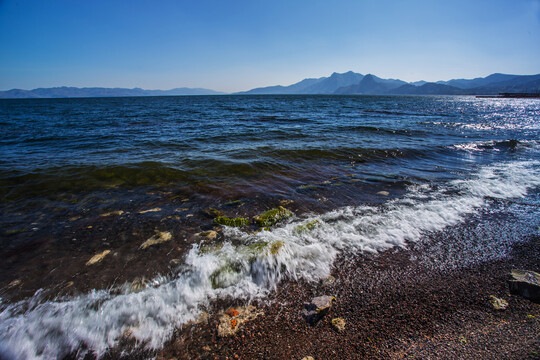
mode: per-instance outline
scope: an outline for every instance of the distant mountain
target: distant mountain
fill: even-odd
[[[253,89],[248,91],[239,93],[240,94],[329,94],[334,93],[337,89],[354,84],[361,81],[364,76],[350,71],[345,73],[334,73],[329,77],[324,77],[316,79],[305,79],[297,83],[287,86],[273,86]]]
[[[468,89],[481,87],[486,86],[490,84],[508,80],[511,80],[519,75],[512,75],[496,73],[488,76],[484,78],[466,79],[454,79],[447,81],[439,81],[436,83],[441,84],[448,85],[456,87],[463,89]]]
[[[409,84],[402,85],[401,87],[388,91],[392,94],[407,95],[463,95],[467,93],[466,90],[457,88],[457,87],[442,84],[434,83],[426,83],[420,86],[417,86]]]
[[[265,87],[257,88],[247,91],[238,94],[251,94],[255,95],[260,94],[302,94],[308,88],[313,85],[326,79],[328,77],[323,77],[318,79],[312,78],[305,79],[297,83],[293,84],[289,86],[281,86],[281,85]]]
[[[540,75],[514,75],[495,73],[484,78],[466,79],[454,79],[447,81],[430,82],[420,81],[408,83],[398,79],[383,79],[371,74],[363,75],[351,71],[342,74],[334,73],[329,77],[324,77],[316,79],[306,79],[289,86],[274,86],[254,89],[239,94],[355,94],[378,95],[392,94],[415,95],[464,95],[497,94],[501,92],[540,92]]]
[[[363,78],[359,83],[339,88],[333,94],[386,94],[391,90],[399,87],[408,83],[400,80],[388,79],[381,79],[376,76],[371,74],[366,74]]]
[[[501,92],[540,92],[540,74],[535,75],[527,75],[513,76],[512,78],[502,81],[490,83],[484,86],[468,89],[468,92],[472,94],[497,94]]]
[[[121,88],[102,88],[98,87],[90,88],[64,87],[56,87],[52,88],[39,88],[32,90],[28,90],[14,89],[6,91],[0,91],[0,98],[62,98],[85,97],[118,97],[141,96],[162,96],[185,95],[213,95],[222,93],[207,89],[197,88],[177,88],[169,90],[146,90],[138,88],[129,89]]]

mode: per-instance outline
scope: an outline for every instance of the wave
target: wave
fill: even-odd
[[[201,249],[195,244],[173,278],[158,278],[147,288],[139,292],[130,292],[127,286],[119,289],[94,291],[84,296],[45,301],[39,292],[31,299],[12,304],[1,304],[3,309],[0,315],[0,336],[2,347],[20,359],[38,359],[61,358],[69,354],[82,358],[90,353],[100,358],[126,338],[133,338],[139,346],[148,349],[159,349],[172,336],[174,329],[196,319],[213,300],[231,297],[247,300],[264,297],[284,279],[314,281],[329,275],[334,259],[341,253],[374,252],[420,240],[425,233],[437,231],[458,223],[485,206],[490,199],[506,199],[523,197],[533,188],[540,186],[540,161],[503,163],[482,167],[468,179],[452,181],[440,186],[412,185],[404,197],[392,200],[380,206],[344,207],[322,215],[296,218],[273,230],[252,234],[233,228],[225,228],[224,232],[227,242],[212,249]]]

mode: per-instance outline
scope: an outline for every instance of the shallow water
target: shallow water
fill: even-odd
[[[230,296],[246,299],[264,297],[284,279],[314,281],[327,276],[337,255],[379,251],[395,246],[405,246],[458,225],[477,213],[493,211],[509,212],[516,201],[527,201],[537,210],[540,179],[540,102],[532,99],[478,99],[470,97],[320,96],[206,96],[145,98],[9,100],[0,101],[0,162],[1,230],[0,255],[8,260],[2,266],[1,345],[21,358],[58,358],[74,352],[83,357],[87,352],[100,356],[126,336],[136,339],[142,347],[159,349],[175,328],[195,319],[214,300]],[[239,228],[215,226],[208,208],[216,209],[231,217],[252,216],[282,204],[294,212],[292,217],[260,232],[256,225]],[[173,240],[141,251],[141,244],[157,232],[171,232]],[[489,241],[478,245],[478,261],[504,255],[488,251]],[[535,215],[523,214],[523,235],[535,231]],[[85,266],[91,256],[104,250],[112,251],[99,265]],[[219,234],[215,241],[205,241],[193,234],[214,228]],[[432,263],[451,268],[464,258],[456,255],[454,262],[442,258]],[[472,249],[473,235],[458,237],[463,249]],[[137,292],[128,283],[137,277],[144,285]],[[489,226],[482,230],[489,240]]]

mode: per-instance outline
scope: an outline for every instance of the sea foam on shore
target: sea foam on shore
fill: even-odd
[[[540,163],[536,161],[506,162],[481,167],[468,178],[432,186],[428,184],[411,186],[405,196],[391,200],[380,206],[366,205],[340,208],[322,215],[295,218],[279,227],[253,234],[234,228],[225,228],[226,242],[209,250],[194,245],[173,278],[157,278],[141,291],[132,293],[126,288],[93,291],[83,296],[57,299],[53,301],[44,300],[40,292],[30,299],[12,304],[2,304],[0,316],[2,346],[19,359],[38,359],[61,358],[71,353],[82,359],[88,352],[100,357],[124,338],[133,338],[142,348],[159,349],[172,336],[174,328],[195,320],[212,301],[230,296],[242,299],[264,298],[283,279],[315,281],[329,275],[334,260],[339,253],[349,252],[379,251],[419,240],[424,234],[457,224],[469,215],[482,208],[492,199],[507,199],[524,197],[529,189],[540,186]]]

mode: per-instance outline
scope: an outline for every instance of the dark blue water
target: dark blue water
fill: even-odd
[[[181,326],[214,298],[260,296],[284,279],[316,280],[327,275],[337,254],[376,251],[418,240],[427,234],[457,225],[465,218],[498,204],[524,199],[536,206],[540,174],[540,101],[533,99],[477,99],[473,97],[339,96],[198,96],[172,97],[0,100],[0,241],[2,304],[0,322],[11,325],[0,335],[11,346],[27,340],[20,353],[23,358],[52,342],[57,350],[39,355],[57,357],[71,352],[63,342],[89,348],[99,355],[118,340],[117,330],[133,327],[144,329],[137,338],[157,348],[170,336],[169,325]],[[295,214],[288,220],[269,229],[258,228],[253,221],[242,229],[219,226],[212,220],[218,215],[249,218],[281,205]],[[44,331],[25,336],[40,318],[52,318],[59,312],[71,321],[54,323],[54,336]],[[19,317],[24,311],[9,304],[32,298],[44,307],[28,311],[24,321]],[[140,244],[162,232],[171,234],[170,240],[147,249]],[[107,330],[103,329],[92,301],[99,301],[109,320]],[[137,279],[148,287],[144,292],[131,292],[126,285]],[[153,319],[157,310],[161,320],[142,325],[131,314]],[[109,251],[99,265],[87,265],[92,255]],[[211,241],[195,234],[209,230],[217,231],[217,238]],[[145,296],[161,299],[159,309],[149,308]],[[110,289],[89,298],[85,295],[92,289]],[[44,288],[37,299],[33,293]]]

